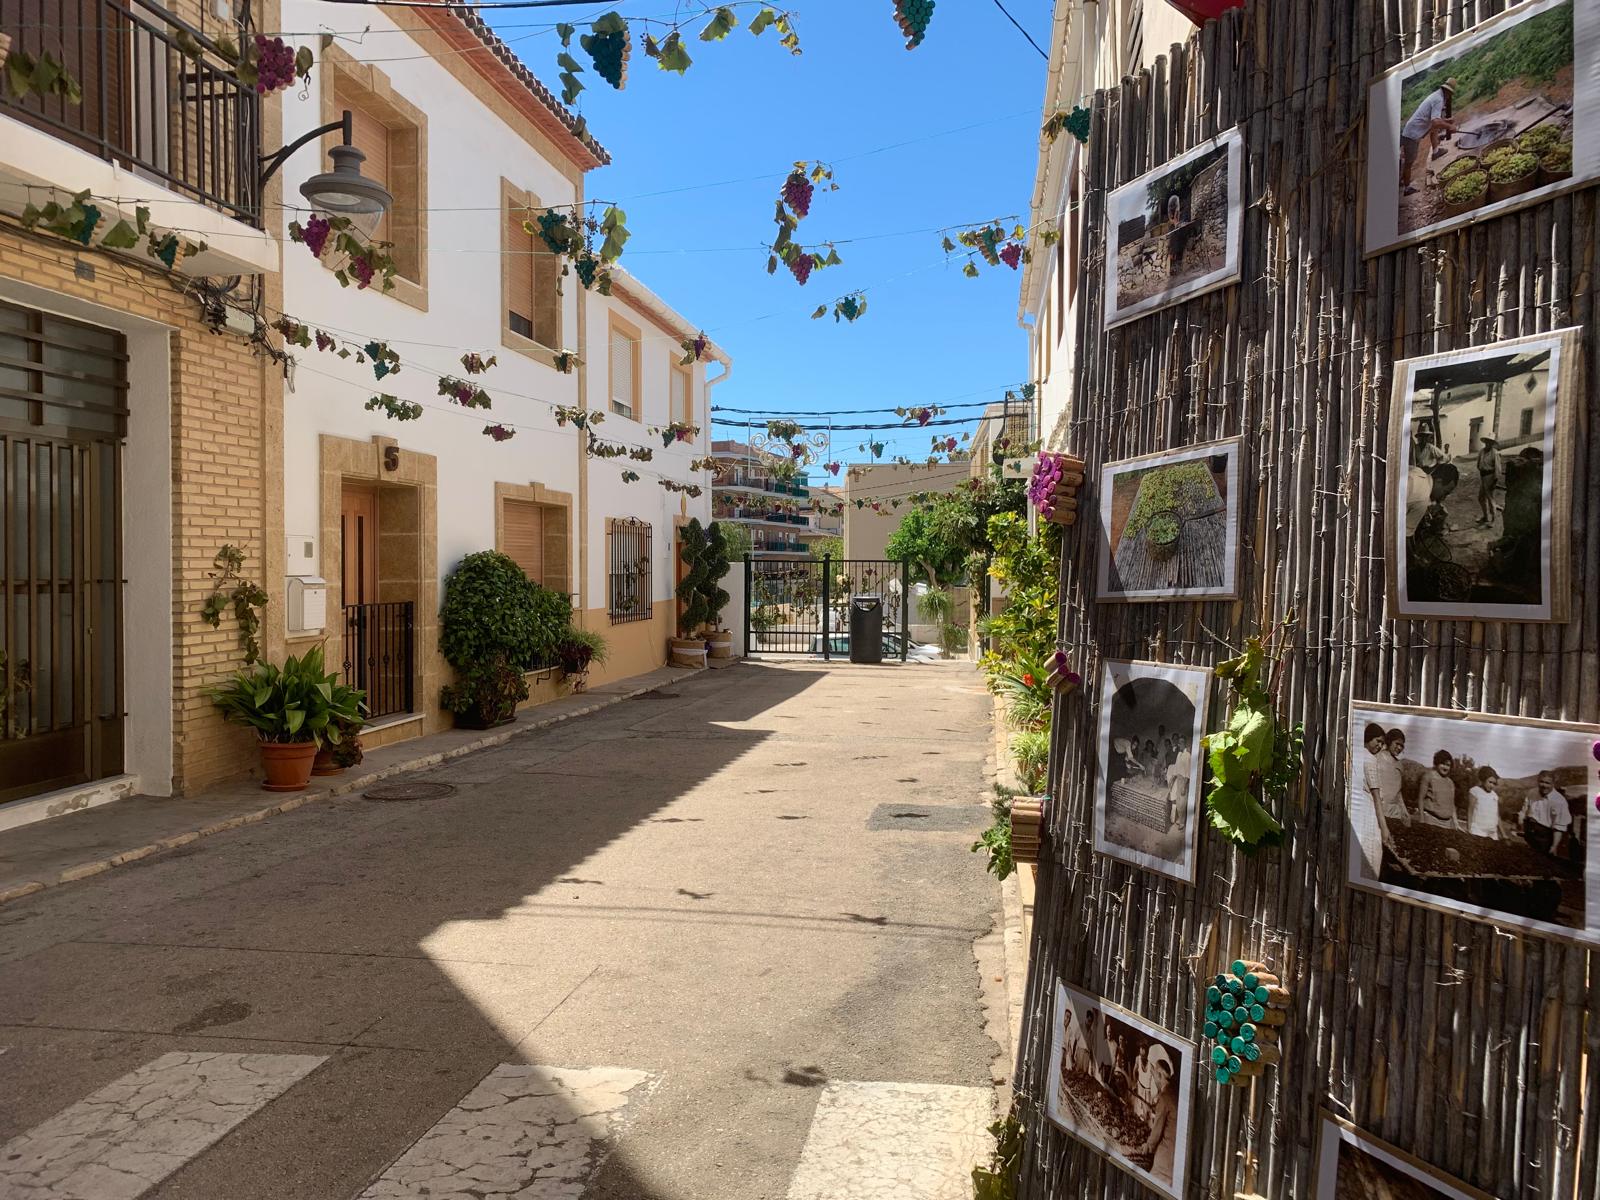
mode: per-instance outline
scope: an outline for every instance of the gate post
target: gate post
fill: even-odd
[[[751,650],[751,606],[753,602],[752,572],[752,556],[747,551],[743,557],[745,593],[744,600],[744,656],[749,657]]]
[[[831,661],[830,645],[831,639],[829,626],[830,606],[830,578],[831,574],[830,557],[825,554],[821,564],[822,575],[821,586],[821,642],[824,661]]]
[[[901,648],[900,659],[902,663],[907,661],[909,642],[911,594],[910,589],[910,559],[901,561],[901,603],[902,609],[900,617]]]

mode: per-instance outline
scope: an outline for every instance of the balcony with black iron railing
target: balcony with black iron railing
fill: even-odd
[[[48,54],[82,87],[81,102],[30,92],[19,99],[0,87],[0,114],[51,134],[59,140],[247,224],[260,229],[260,100],[254,87],[243,84],[211,38],[163,6],[146,0],[0,0],[0,29],[11,37],[11,51],[38,59]]]

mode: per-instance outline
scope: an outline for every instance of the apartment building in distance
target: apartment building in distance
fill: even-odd
[[[742,441],[718,440],[712,443],[712,454],[717,461],[712,498],[712,515],[715,520],[743,525],[750,535],[752,557],[764,559],[799,559],[809,557],[810,541],[819,534],[812,489],[804,471],[789,479],[773,469],[782,465],[782,459]]]

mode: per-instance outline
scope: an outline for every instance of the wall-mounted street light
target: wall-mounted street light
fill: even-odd
[[[312,209],[324,214],[347,217],[363,236],[370,237],[393,204],[393,196],[382,184],[361,175],[361,164],[367,156],[352,144],[352,114],[345,109],[340,120],[314,129],[269,156],[263,156],[260,182],[264,186],[294,152],[314,139],[336,131],[342,132],[342,143],[329,151],[334,169],[312,176],[299,190]]]

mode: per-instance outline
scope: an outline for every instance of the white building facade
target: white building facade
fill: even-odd
[[[632,675],[664,664],[676,610],[676,528],[693,517],[710,519],[710,476],[690,465],[708,452],[707,368],[727,357],[709,344],[699,362],[680,364],[697,331],[625,271],[613,267],[611,295],[584,288],[522,223],[549,210],[585,202],[585,173],[610,161],[605,151],[475,15],[442,9],[361,10],[368,34],[321,49],[305,100],[291,91],[283,101],[285,141],[350,110],[354,145],[366,155],[362,173],[383,183],[395,200],[374,237],[392,243],[397,275],[392,291],[339,285],[336,257],[288,240],[300,183],[323,167],[320,155],[298,154],[284,167],[284,260],[281,310],[264,314],[312,344],[285,346],[294,359],[284,407],[284,524],[288,553],[290,652],[326,638],[331,658],[373,693],[373,709],[401,738],[446,726],[437,693],[452,675],[437,651],[442,583],[465,555],[490,548],[511,554],[538,584],[571,595],[576,623],[603,634],[611,654],[594,680]],[[285,0],[281,22],[289,30],[348,25],[348,9],[304,0]],[[591,437],[640,456],[596,457],[586,449]],[[663,446],[662,428],[674,422],[699,432]],[[384,410],[420,404],[420,414],[398,421]]]

